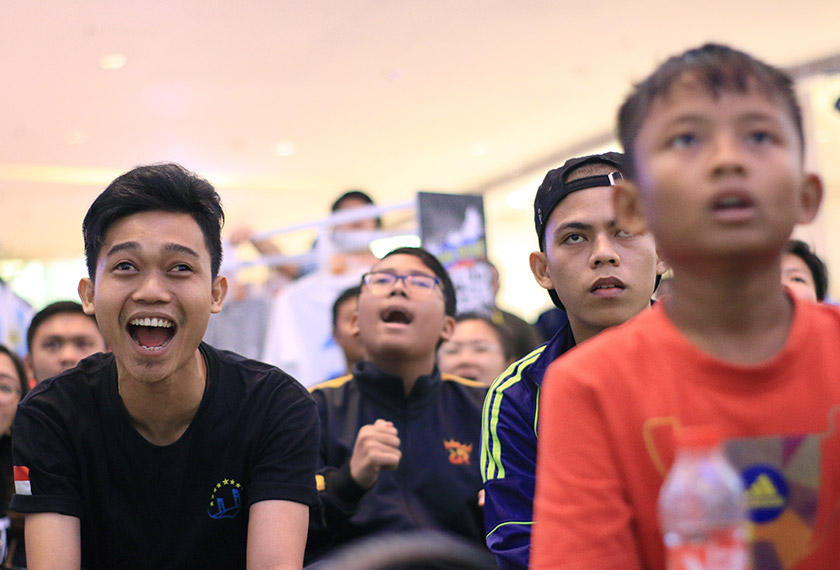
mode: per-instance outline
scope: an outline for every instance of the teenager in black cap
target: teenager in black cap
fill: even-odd
[[[611,152],[570,159],[561,167],[548,172],[535,197],[535,222],[540,250],[530,253],[530,265],[536,281],[547,290],[555,305],[566,312],[568,321],[549,341],[509,367],[494,383],[486,398],[483,415],[481,467],[485,485],[485,519],[487,544],[496,556],[500,569],[528,568],[536,462],[538,400],[544,373],[549,364],[571,348],[607,328],[624,322],[648,306],[658,277],[666,268],[658,258],[653,239],[649,234],[630,235],[617,226],[612,203],[613,186],[621,177],[622,154]]]

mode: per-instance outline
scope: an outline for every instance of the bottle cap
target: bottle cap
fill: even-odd
[[[724,438],[722,430],[717,425],[694,425],[690,426],[684,426],[675,433],[675,443],[678,448],[685,448],[706,449],[715,447],[722,442]]]

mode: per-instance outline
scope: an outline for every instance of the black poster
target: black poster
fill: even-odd
[[[420,192],[418,196],[418,223],[423,247],[436,256],[448,271],[456,289],[458,313],[475,312],[489,314],[494,304],[494,293],[492,289],[492,273],[485,261],[487,257],[485,222],[482,195],[449,194]]]

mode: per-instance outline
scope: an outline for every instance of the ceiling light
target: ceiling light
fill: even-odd
[[[278,143],[274,147],[274,154],[279,157],[289,157],[295,155],[296,149],[294,143],[287,141],[283,141]]]
[[[125,55],[120,53],[113,53],[109,54],[106,54],[101,57],[99,61],[99,67],[104,70],[114,70],[119,69],[125,66],[127,59]]]

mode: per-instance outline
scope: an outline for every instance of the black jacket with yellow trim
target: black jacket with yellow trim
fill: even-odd
[[[321,420],[321,443],[317,481],[322,503],[321,512],[312,514],[307,547],[307,563],[331,548],[358,538],[383,532],[428,529],[448,531],[484,544],[483,513],[477,502],[482,481],[479,465],[481,413],[487,387],[477,382],[438,372],[418,378],[411,392],[405,396],[401,378],[386,373],[367,361],[354,366],[352,374],[314,386],[311,390]],[[350,478],[349,461],[359,429],[381,418],[392,422],[398,431],[402,456],[397,469],[380,472],[374,485],[369,491],[360,487]]]

